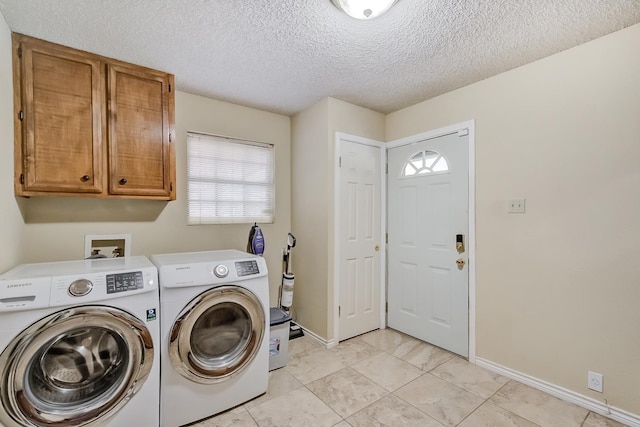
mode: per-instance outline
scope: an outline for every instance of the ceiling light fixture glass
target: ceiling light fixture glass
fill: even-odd
[[[365,20],[374,18],[381,15],[387,11],[398,0],[332,0],[333,4],[353,18],[361,19]]]

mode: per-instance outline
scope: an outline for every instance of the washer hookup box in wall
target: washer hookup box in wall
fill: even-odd
[[[270,309],[270,329],[269,352],[269,371],[271,371],[286,366],[288,357],[289,331],[291,318],[289,314],[278,308],[272,307]]]

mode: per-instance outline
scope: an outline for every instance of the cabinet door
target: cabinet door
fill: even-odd
[[[16,167],[22,167],[22,195],[28,195],[32,192],[79,193],[102,193],[102,113],[104,75],[101,71],[100,61],[90,57],[79,55],[72,50],[35,40],[20,43],[20,83],[22,87],[22,105],[24,121],[22,131],[22,151],[16,154]]]
[[[109,123],[109,193],[115,195],[138,196],[155,196],[160,199],[169,200],[175,199],[175,192],[172,174],[172,153],[170,137],[174,122],[170,91],[173,76],[168,74],[146,69],[121,65],[109,65],[108,83],[109,103],[108,119]]]

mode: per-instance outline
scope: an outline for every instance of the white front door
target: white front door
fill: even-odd
[[[340,160],[339,185],[340,199],[338,234],[339,256],[338,260],[339,266],[339,341],[379,328],[381,323],[380,312],[381,278],[380,268],[381,256],[381,167],[381,149],[376,146],[341,140],[340,149]]]
[[[456,133],[388,149],[388,325],[392,328],[463,356],[468,356],[469,313],[468,238],[469,223],[468,208],[469,157],[468,132]],[[458,250],[456,246],[458,235],[463,239],[464,249]]]

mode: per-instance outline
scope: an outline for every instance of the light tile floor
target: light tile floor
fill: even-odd
[[[311,427],[334,426],[338,427],[405,426],[434,427],[452,426],[469,427],[536,427],[616,427],[624,425],[607,418],[476,366],[455,355],[390,329],[372,332],[346,341],[331,349],[324,349],[312,340],[305,337],[290,341],[288,366],[270,372],[268,392],[238,407],[193,425],[200,427]]]

